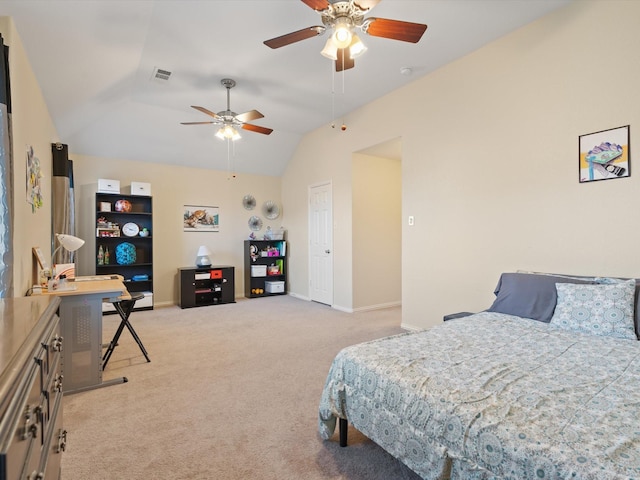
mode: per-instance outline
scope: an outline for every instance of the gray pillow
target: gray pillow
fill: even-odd
[[[497,298],[487,311],[508,314],[549,323],[553,315],[557,302],[556,283],[595,284],[594,278],[581,279],[558,275],[515,273],[503,273],[494,292]]]

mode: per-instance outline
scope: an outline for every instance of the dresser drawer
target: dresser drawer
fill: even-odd
[[[66,439],[67,433],[63,426],[63,392],[56,392],[51,399],[52,408],[50,420],[45,434],[41,457],[40,456],[39,473],[44,476],[38,478],[57,480],[60,478],[60,473],[61,457],[66,447]]]
[[[0,462],[4,471],[0,471],[0,478],[13,479],[29,478],[28,475],[37,470],[40,460],[41,445],[43,436],[42,429],[43,412],[42,393],[40,386],[40,367],[33,361],[28,367],[7,410],[2,422],[2,437],[0,441],[1,449],[0,454],[3,458]]]

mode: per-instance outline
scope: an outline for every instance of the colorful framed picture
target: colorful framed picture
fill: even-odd
[[[188,232],[219,232],[219,207],[211,206],[184,205],[183,222],[183,231]]]
[[[620,127],[587,134],[579,136],[579,182],[583,183],[601,180],[630,177],[630,125]]]

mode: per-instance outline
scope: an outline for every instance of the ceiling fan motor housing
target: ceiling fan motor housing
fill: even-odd
[[[358,27],[362,25],[366,11],[361,9],[356,5],[349,1],[339,1],[328,5],[327,10],[321,11],[321,18],[323,23],[326,27],[333,28],[338,24],[342,23],[349,24],[350,27]]]

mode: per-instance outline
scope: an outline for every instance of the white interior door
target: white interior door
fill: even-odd
[[[310,249],[310,287],[309,291],[311,300],[329,305],[333,305],[333,261],[332,242],[333,238],[332,199],[332,186],[330,182],[309,187],[309,227]]]

